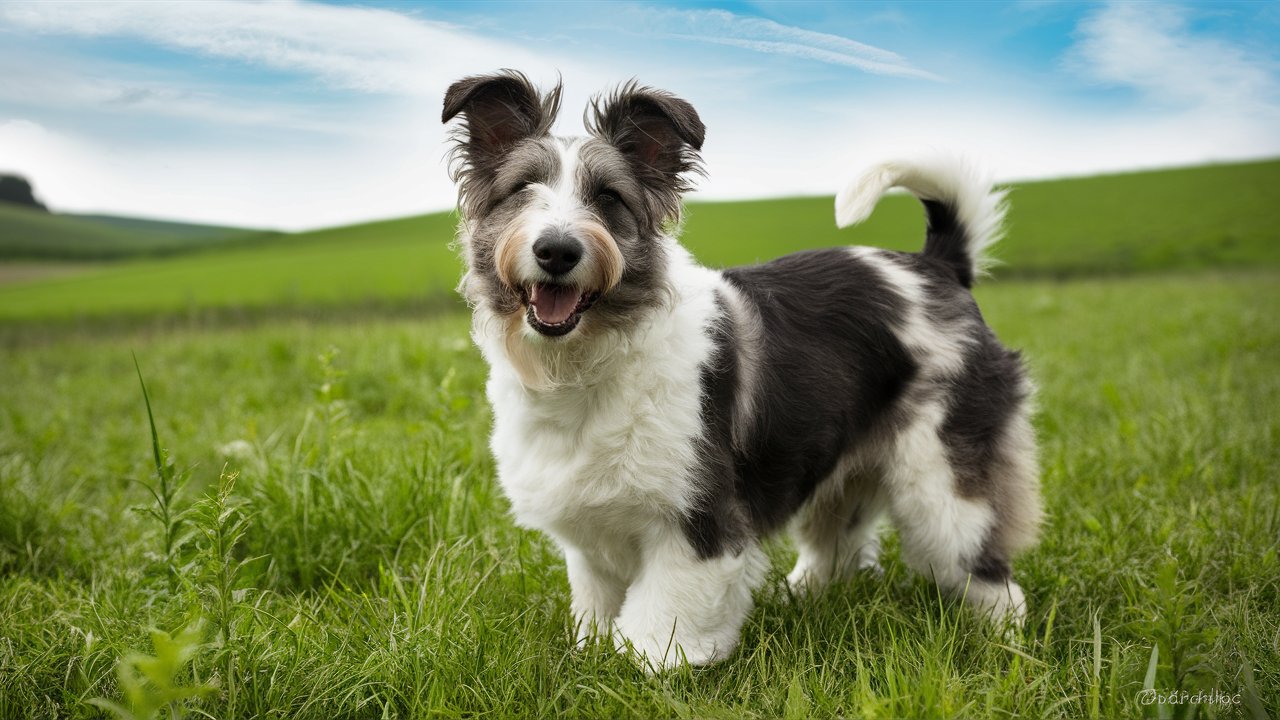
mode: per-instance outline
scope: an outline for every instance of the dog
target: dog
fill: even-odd
[[[893,519],[905,563],[998,622],[1020,622],[1026,613],[1024,593],[1010,575],[1013,556],[1034,544],[1041,516],[1036,445],[1031,421],[1033,388],[1018,354],[1003,347],[985,323],[969,291],[1001,229],[1005,198],[965,162],[944,158],[879,165],[837,196],[837,225],[864,220],[887,189],[903,187],[922,201],[929,224],[920,254],[855,246],[799,252],[763,264],[719,270],[702,267],[676,240],[683,196],[701,170],[705,125],[689,102],[632,81],[591,101],[585,137],[558,137],[549,131],[560,107],[561,85],[543,94],[520,72],[507,70],[458,80],[445,93],[442,120],[454,124],[450,166],[459,194],[458,247],[466,268],[459,289],[473,310],[473,338],[490,368],[486,391],[494,416],[491,443],[499,480],[519,524],[548,534],[563,548],[578,642],[600,635],[657,672],[681,663],[708,664],[730,656],[768,567],[761,540],[789,525],[799,557],[786,582],[799,594],[877,565],[880,520]]]

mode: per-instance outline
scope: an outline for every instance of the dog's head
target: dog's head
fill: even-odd
[[[661,295],[666,259],[664,228],[679,218],[681,195],[689,189],[687,175],[699,172],[704,127],[692,105],[667,93],[627,83],[611,94],[596,99],[587,110],[587,137],[561,138],[549,134],[560,105],[561,86],[541,94],[524,75],[511,70],[459,80],[449,88],[444,99],[443,122],[461,118],[455,130],[452,168],[464,221],[460,233],[467,270],[461,289],[469,301],[506,320],[511,331],[529,339],[576,337],[592,328],[618,326]]]

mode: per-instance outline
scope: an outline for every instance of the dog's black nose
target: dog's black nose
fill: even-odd
[[[549,230],[542,233],[533,244],[533,252],[539,266],[553,277],[561,276],[570,272],[580,262],[583,252],[583,246],[578,240],[561,231]]]

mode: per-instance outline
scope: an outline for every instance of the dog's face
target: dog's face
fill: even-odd
[[[665,264],[663,226],[679,218],[681,194],[688,189],[686,175],[698,171],[705,128],[691,105],[669,94],[629,84],[590,105],[587,121],[588,137],[562,138],[549,134],[560,103],[560,86],[543,95],[517,71],[461,79],[449,88],[444,101],[443,122],[462,117],[455,132],[454,167],[464,224],[461,234],[467,268],[462,287],[468,300],[509,321],[508,326],[530,337],[565,338],[585,332],[580,327],[616,325],[655,300],[660,290]],[[520,320],[537,335],[523,331]]]

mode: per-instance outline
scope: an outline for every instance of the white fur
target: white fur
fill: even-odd
[[[657,306],[627,336],[591,337],[589,343],[577,334],[556,342],[530,335],[526,341],[539,344],[549,366],[573,369],[545,390],[526,387],[506,357],[501,329],[478,307],[474,335],[492,369],[486,389],[495,414],[491,443],[500,481],[519,524],[549,533],[564,547],[570,575],[574,616],[580,638],[615,621],[618,642],[645,654],[656,669],[668,666],[685,657],[698,664],[722,658],[735,647],[739,628],[751,606],[751,591],[761,580],[757,549],[700,562],[680,532],[680,520],[693,503],[698,481],[691,475],[698,459],[695,443],[702,433],[700,372],[714,348],[705,330],[717,313],[714,292],[726,286],[718,273],[699,266],[668,237],[673,303]],[[580,362],[556,362],[581,352]]]
[[[868,466],[865,457],[852,456],[845,459],[815,490],[814,494],[791,522],[791,532],[796,542],[798,553],[796,564],[787,577],[788,586],[796,593],[815,593],[833,581],[846,578],[856,571],[865,570],[879,571],[880,529],[887,498],[879,478]]]
[[[763,350],[763,327],[756,308],[744,298],[736,287],[728,283],[722,283],[721,294],[728,307],[736,340],[737,364],[741,386],[735,398],[733,426],[735,448],[745,447],[747,435],[755,428],[754,420]]]
[[[643,567],[630,588],[616,623],[615,639],[620,649],[628,647],[643,658],[652,669],[659,670],[684,662],[700,665],[724,659],[737,647],[742,624],[753,606],[752,593],[762,582],[767,568],[767,558],[757,545],[752,544],[739,553],[726,553],[710,559],[698,558],[679,528],[668,527],[655,531],[643,545]]]
[[[515,276],[531,281],[553,281],[551,277],[538,266],[531,248],[537,239],[548,230],[567,232],[589,214],[577,191],[580,139],[575,139],[567,143],[558,145],[560,170],[554,184],[534,183],[529,186],[534,198],[521,214],[518,226],[521,230],[519,241],[522,248],[516,255],[518,264]],[[561,283],[591,286],[591,279],[599,274],[592,253],[586,253],[579,264],[567,275],[554,280]]]
[[[963,561],[978,555],[990,527],[993,513],[987,504],[960,498],[955,491],[955,478],[938,430],[946,414],[939,403],[930,403],[919,410],[913,423],[897,435],[890,464],[885,477],[890,497],[890,511],[900,532],[904,560],[920,572],[933,576],[941,584],[952,587],[964,583],[968,575],[963,566]]]
[[[924,304],[925,297],[922,277],[885,256],[884,251],[868,247],[852,247],[849,251],[861,261],[875,268],[902,298],[906,306],[905,320],[893,329],[899,339],[921,366],[923,373],[931,379],[955,374],[963,370],[967,348],[972,342],[972,335],[963,328],[939,328],[926,314]]]
[[[696,460],[694,442],[701,430],[699,383],[700,366],[712,351],[712,343],[702,330],[715,312],[710,270],[692,274],[680,290],[680,301],[672,307],[656,309],[627,339],[595,337],[590,345],[607,345],[608,355],[595,358],[576,336],[559,342],[532,335],[526,341],[540,344],[545,355],[571,356],[584,350],[579,362],[547,364],[576,372],[546,390],[528,389],[505,358],[502,337],[487,333],[477,337],[492,368],[487,390],[496,415],[491,445],[498,462],[499,476],[520,522],[547,530],[564,539],[590,545],[598,541],[593,532],[637,520],[646,525],[654,516],[676,516],[687,509],[692,493],[689,472]]]
[[[993,191],[991,174],[958,156],[934,155],[909,161],[888,162],[872,167],[838,193],[835,201],[837,226],[843,228],[859,223],[867,218],[885,192],[894,187],[904,188],[922,200],[936,200],[946,202],[953,206],[969,237],[968,254],[977,274],[981,274],[993,263],[985,252],[1001,238],[1007,205],[1005,191]]]
[[[961,596],[981,613],[993,615],[999,619],[1020,622],[1025,615],[1025,601],[1020,587],[1011,580],[1004,584],[987,583],[969,575],[966,562],[978,556],[994,521],[993,509],[985,501],[965,499],[956,493],[956,481],[938,430],[945,416],[943,408],[936,402],[922,408],[913,424],[897,436],[892,462],[885,477],[890,499],[890,512],[899,533],[904,561],[916,571],[933,578],[941,587]]]

